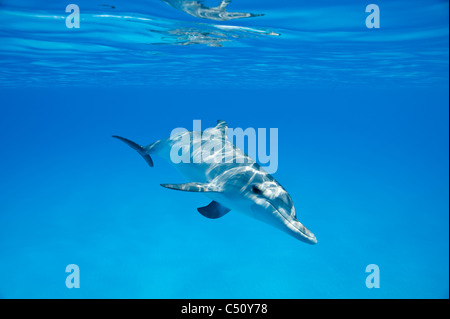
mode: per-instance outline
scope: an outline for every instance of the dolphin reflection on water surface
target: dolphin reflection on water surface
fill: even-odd
[[[264,14],[257,14],[238,12],[230,12],[226,11],[227,6],[231,3],[231,0],[222,0],[218,7],[207,7],[203,5],[202,1],[175,0],[160,0],[166,3],[175,8],[185,12],[193,16],[201,18],[214,20],[221,21],[227,21],[233,19],[245,18],[261,16]]]

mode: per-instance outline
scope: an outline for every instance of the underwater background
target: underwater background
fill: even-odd
[[[449,84],[448,1],[429,0],[397,1],[303,1],[233,0],[226,10],[265,15],[219,22],[193,16],[159,0],[47,2],[0,0],[0,298],[449,298]],[[134,151],[110,136],[120,135],[145,145],[168,136],[176,126],[192,130],[193,120],[201,120],[203,129],[214,126],[218,119],[225,120],[231,128],[278,128],[278,170],[273,176],[290,192],[300,221],[317,236],[318,244],[309,246],[271,227],[233,211],[216,221],[203,218],[195,208],[209,204],[209,199],[201,194],[170,191],[161,187],[160,183],[182,183],[186,180],[166,162],[155,156],[153,169]],[[381,28],[367,29],[365,7],[373,2],[380,6]],[[71,2],[80,6],[80,28],[66,28],[66,6]],[[380,268],[380,288],[366,288],[366,267],[374,263]],[[69,263],[80,267],[80,288],[68,289],[65,284]],[[214,8],[220,1],[207,1],[203,5]]]

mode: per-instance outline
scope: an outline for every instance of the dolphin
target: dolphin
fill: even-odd
[[[202,1],[176,0],[160,0],[175,8],[185,12],[195,17],[220,21],[227,21],[233,19],[253,17],[260,16],[264,14],[257,14],[238,12],[227,12],[226,8],[231,1],[232,0],[222,0],[218,7],[207,7],[202,4]]]
[[[113,137],[123,141],[140,154],[150,166],[154,166],[153,161],[150,155],[157,155],[167,160],[181,172],[190,182],[182,184],[160,184],[165,188],[182,191],[203,193],[212,200],[207,206],[198,208],[199,213],[208,218],[215,219],[222,217],[232,210],[236,210],[279,229],[299,240],[311,244],[316,244],[317,240],[314,234],[298,221],[292,199],[285,189],[257,163],[227,139],[227,124],[219,119],[216,126],[202,132],[186,131],[173,134],[168,138],[160,140],[147,146],[143,146],[125,138],[114,135]],[[186,155],[184,160],[174,160],[174,153],[178,156],[181,149]]]

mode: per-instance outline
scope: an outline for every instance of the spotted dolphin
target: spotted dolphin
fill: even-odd
[[[213,219],[220,218],[232,210],[238,211],[276,227],[297,239],[310,244],[317,243],[316,236],[298,221],[292,199],[286,190],[269,174],[257,163],[227,139],[227,124],[223,121],[218,121],[215,127],[202,132],[186,131],[173,134],[168,138],[160,140],[147,146],[142,146],[121,136],[113,136],[127,144],[134,149],[145,159],[149,166],[153,167],[153,161],[150,155],[157,155],[167,160],[179,170],[190,182],[182,184],[160,184],[166,188],[182,191],[203,193],[212,200],[208,205],[197,209],[203,216]],[[182,160],[174,160],[174,155],[178,156],[180,150],[188,155]]]
[[[193,16],[201,18],[214,20],[221,21],[227,21],[233,19],[245,18],[252,17],[261,16],[264,14],[257,14],[238,12],[231,12],[225,11],[231,0],[222,0],[218,7],[207,7],[202,4],[202,1],[176,0],[161,0],[164,2],[175,8],[185,12]]]

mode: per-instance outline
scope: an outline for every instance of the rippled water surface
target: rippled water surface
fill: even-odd
[[[236,0],[228,5],[227,12],[253,13],[254,17],[221,21],[221,15],[214,13],[193,15],[180,5],[183,1],[140,0],[100,2],[77,0],[81,13],[80,29],[66,29],[66,1],[51,1],[44,4],[28,1],[2,0],[0,4],[0,19],[2,26],[0,33],[0,51],[2,67],[0,71],[0,86],[45,85],[50,82],[60,85],[144,85],[148,84],[169,85],[223,85],[306,86],[345,86],[367,84],[386,86],[393,84],[439,85],[448,81],[448,1],[389,1],[381,4],[381,29],[368,29],[365,24],[365,3],[350,1],[317,1],[311,2]],[[217,7],[220,1],[204,1],[204,7]]]

